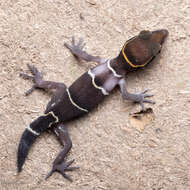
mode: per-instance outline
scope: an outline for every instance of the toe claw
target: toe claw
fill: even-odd
[[[72,48],[68,43],[64,43],[64,46],[68,48],[68,49],[72,49]]]
[[[25,94],[27,96],[33,92],[36,88],[34,85],[33,87],[26,91]]]

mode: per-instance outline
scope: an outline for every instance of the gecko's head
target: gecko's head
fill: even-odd
[[[120,53],[120,57],[125,64],[127,64],[127,68],[133,69],[134,68],[143,67],[152,61],[160,52],[163,44],[165,40],[168,35],[168,31],[164,29],[160,30],[152,31],[154,32],[144,30],[139,33],[139,35],[132,38],[125,43]]]

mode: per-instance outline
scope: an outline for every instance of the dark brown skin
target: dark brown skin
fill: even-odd
[[[33,77],[21,72],[21,76],[26,79],[32,79],[34,83],[33,87],[25,93],[28,95],[37,88],[48,90],[53,90],[54,94],[51,100],[48,104],[44,114],[35,120],[30,124],[29,128],[25,130],[20,141],[18,153],[18,171],[21,171],[26,157],[31,146],[37,137],[49,127],[53,130],[59,140],[64,147],[55,160],[53,164],[53,168],[47,176],[46,179],[56,171],[62,174],[68,180],[72,181],[70,177],[64,172],[74,170],[79,167],[70,167],[74,160],[67,162],[65,160],[66,156],[72,147],[72,143],[66,126],[64,123],[74,119],[75,118],[83,115],[97,106],[104,98],[107,95],[117,86],[119,85],[123,98],[139,103],[144,111],[144,102],[151,103],[155,103],[147,98],[153,96],[145,93],[149,90],[145,90],[140,93],[138,92],[134,94],[128,92],[126,88],[125,74],[138,68],[143,67],[150,63],[160,52],[164,41],[168,34],[168,30],[158,30],[153,32],[147,31],[142,31],[136,36],[126,42],[119,55],[115,58],[108,60],[95,56],[89,55],[87,52],[83,51],[84,44],[82,39],[80,39],[77,45],[73,36],[72,41],[72,45],[65,43],[66,46],[76,58],[85,60],[86,61],[93,61],[100,64],[91,69],[76,80],[68,89],[64,83],[58,83],[50,81],[44,81],[41,73],[34,66],[28,65]]]

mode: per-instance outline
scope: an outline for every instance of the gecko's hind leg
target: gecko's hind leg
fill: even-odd
[[[73,167],[69,166],[74,162],[74,159],[73,159],[70,161],[66,162],[65,159],[66,156],[72,147],[72,142],[69,135],[67,127],[61,124],[54,128],[54,131],[61,144],[64,146],[62,150],[58,155],[55,160],[54,160],[52,169],[48,174],[45,179],[46,179],[52,175],[56,171],[62,174],[64,178],[69,179],[67,180],[71,181],[73,180],[64,172],[68,171],[72,171],[79,168],[80,167]]]
[[[66,89],[66,85],[64,83],[60,83],[56,82],[48,81],[43,80],[43,76],[41,72],[39,72],[37,68],[35,66],[28,64],[28,67],[33,76],[27,75],[29,74],[21,73],[20,72],[20,76],[24,78],[24,79],[28,79],[33,80],[34,84],[32,88],[30,88],[27,92],[26,90],[25,95],[29,95],[30,94],[37,88],[43,89],[46,90],[55,90],[55,94],[57,93],[56,91],[65,91]]]
[[[91,62],[104,63],[108,60],[102,58],[98,56],[94,56],[89,54],[85,51],[83,49],[85,45],[84,40],[81,38],[80,38],[78,43],[75,44],[75,39],[73,35],[71,45],[67,43],[64,43],[65,47],[66,47],[70,50],[73,55],[79,59],[82,59],[88,62],[93,61]]]

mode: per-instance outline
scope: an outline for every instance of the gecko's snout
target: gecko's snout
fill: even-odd
[[[160,29],[162,30],[157,30],[152,32],[152,38],[156,40],[154,41],[156,41],[161,45],[164,43],[169,33],[168,30],[164,29]]]
[[[167,37],[169,34],[168,30],[164,29],[161,30],[163,37],[163,43],[164,41]]]

